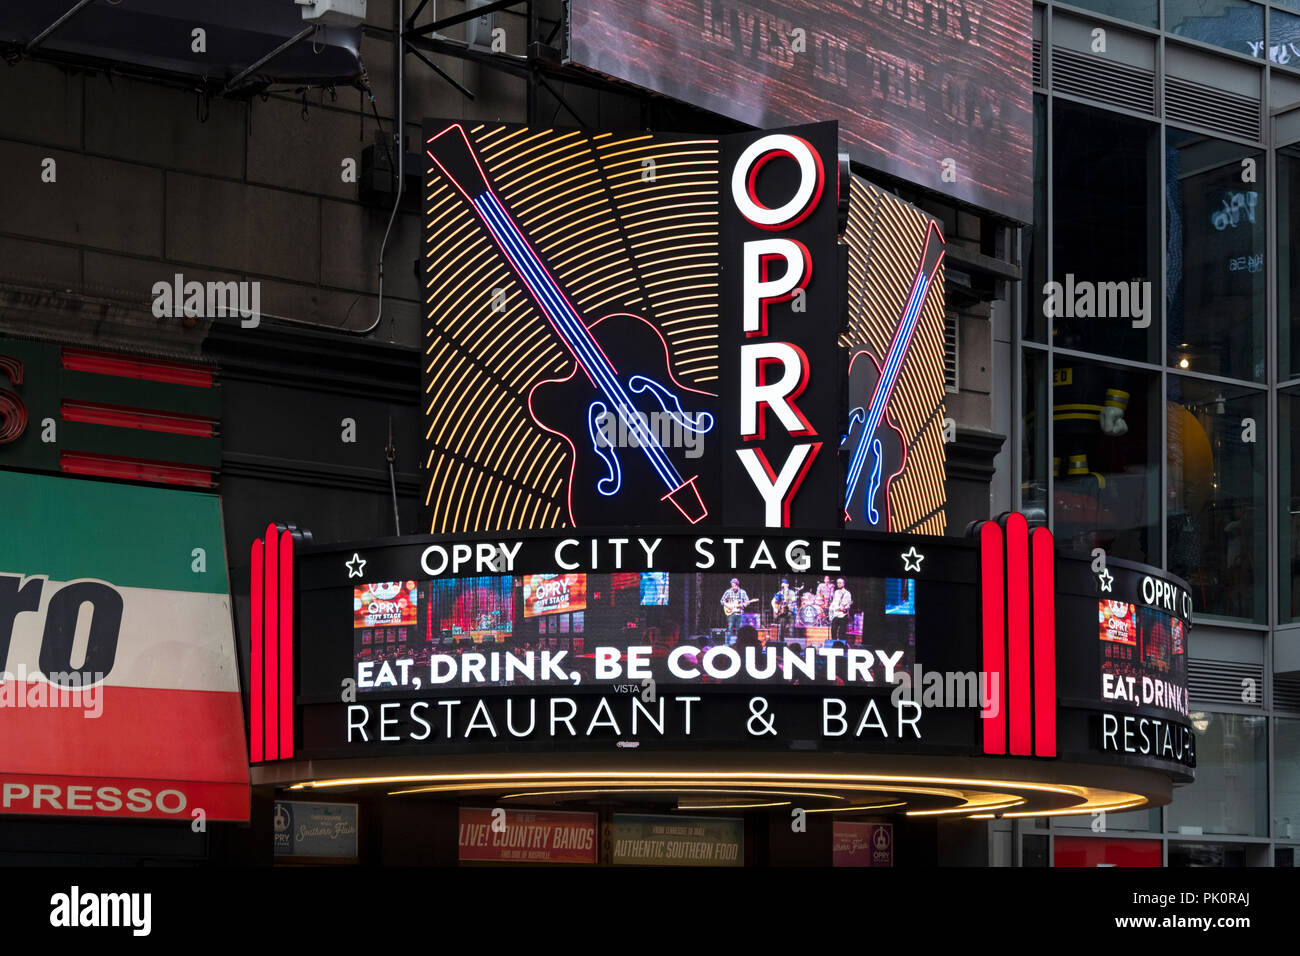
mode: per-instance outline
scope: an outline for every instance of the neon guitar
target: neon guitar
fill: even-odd
[[[878,530],[889,530],[889,490],[891,482],[902,473],[906,459],[906,443],[904,434],[887,415],[887,408],[904,359],[919,320],[922,307],[945,254],[945,244],[937,226],[931,222],[910,292],[883,366],[868,351],[860,350],[851,357],[849,368],[849,408],[848,431],[841,441],[841,449],[849,452],[845,497],[845,520]]]
[[[540,426],[564,439],[572,450],[568,492],[568,517],[573,525],[698,523],[709,513],[696,473],[685,478],[683,448],[665,449],[657,422],[700,436],[714,428],[713,395],[683,386],[673,376],[665,340],[655,327],[642,317],[620,312],[588,322],[567,295],[493,189],[462,125],[455,123],[428,140],[426,153],[467,201],[542,315],[546,318],[576,363],[566,376],[537,383],[528,395],[528,409]],[[621,449],[635,450],[639,457],[625,467]],[[694,414],[685,410],[681,396],[688,393],[697,410]]]

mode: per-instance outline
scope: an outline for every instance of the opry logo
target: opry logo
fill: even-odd
[[[746,445],[735,452],[762,500],[766,527],[789,527],[791,503],[823,444],[814,427],[795,402],[810,381],[810,364],[807,352],[797,344],[773,337],[769,319],[769,306],[790,301],[792,313],[806,312],[805,293],[814,268],[808,246],[793,237],[778,235],[799,225],[816,209],[825,189],[825,166],[817,150],[804,137],[778,132],[757,139],[742,151],[730,173],[730,198],[746,224],[769,235],[743,241],[741,256],[741,319],[745,342],[739,348],[739,433]],[[797,167],[794,191],[782,205],[770,207],[759,200],[755,184],[762,167],[777,156],[792,159]],[[769,411],[786,436],[797,440],[786,448],[784,460],[770,461],[768,452],[774,450],[765,429]]]

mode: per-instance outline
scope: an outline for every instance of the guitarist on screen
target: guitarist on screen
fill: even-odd
[[[778,625],[778,639],[784,642],[790,639],[793,635],[792,631],[795,621],[795,612],[797,597],[802,588],[791,588],[787,578],[781,578],[780,587],[775,593],[771,603],[773,610],[775,621]]]
[[[847,647],[846,631],[853,603],[852,594],[846,587],[845,578],[837,578],[830,605],[829,614],[831,625],[831,640],[845,642]]]
[[[739,580],[733,577],[730,582],[730,587],[723,593],[720,601],[727,619],[727,635],[734,638],[743,620],[744,609],[759,599],[750,599],[746,591],[740,587]]]

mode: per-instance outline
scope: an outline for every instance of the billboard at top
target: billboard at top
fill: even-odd
[[[568,61],[760,128],[834,118],[839,124],[842,147],[868,166],[1021,222],[1031,219],[1031,3],[1016,0],[571,0]]]
[[[432,533],[595,527],[805,527],[943,533],[943,237],[925,215],[857,177],[839,177],[833,122],[723,136],[604,132],[426,120],[423,139],[427,161],[424,274],[428,293],[425,333],[426,527]],[[847,225],[838,231],[839,204],[847,206]]]

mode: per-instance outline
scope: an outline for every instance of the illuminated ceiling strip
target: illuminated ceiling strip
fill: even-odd
[[[1139,808],[1148,804],[1147,798],[1134,795],[1122,794],[1121,799],[1111,803],[1100,803],[1088,805],[1084,814],[1101,811],[1108,812],[1116,812]],[[1039,816],[1070,816],[1081,815],[1079,808],[1067,808],[1061,810],[1027,811],[1002,814],[1004,818],[1013,818]]]
[[[581,777],[605,780],[640,779],[688,779],[695,783],[702,781],[732,781],[758,779],[792,781],[805,786],[815,782],[844,789],[857,785],[883,789],[882,784],[935,786],[998,787],[1069,796],[1088,799],[1088,788],[1084,786],[983,778],[891,774],[751,771],[701,771],[684,774],[679,771],[512,771],[501,773],[441,773],[330,778],[325,780],[305,781],[292,785],[288,789],[316,789],[379,783],[414,783],[439,780],[470,782],[490,782],[498,786],[507,781],[564,780]]]
[[[690,353],[703,351],[714,352],[717,348],[716,344],[713,345],[695,346],[688,348],[674,348],[675,355],[684,356]]]
[[[845,800],[841,795],[806,791],[780,790],[764,790],[704,787],[689,788],[685,791],[680,787],[649,787],[645,788],[631,786],[608,788],[567,788],[558,790],[532,791],[502,795],[499,799],[527,799],[542,796],[552,796],[599,793],[661,793],[676,794],[687,792],[706,794],[724,794],[766,796],[788,796],[809,797],[819,799]],[[424,792],[424,788],[418,788],[413,790],[393,791],[388,795],[397,795]]]
[[[818,808],[806,809],[805,813],[848,813],[889,809],[907,806],[908,801],[896,801],[896,802],[838,807]]]
[[[988,794],[988,800],[970,800],[965,806],[939,809],[907,811],[907,816],[912,817],[961,815],[969,813],[973,809],[989,811],[996,811],[1025,804],[1027,799],[1020,797],[1007,798],[999,794]],[[988,802],[995,799],[998,802]]]
[[[718,804],[705,804],[683,803],[679,801],[677,806],[678,810],[737,810],[791,806],[791,801],[756,803]]]

